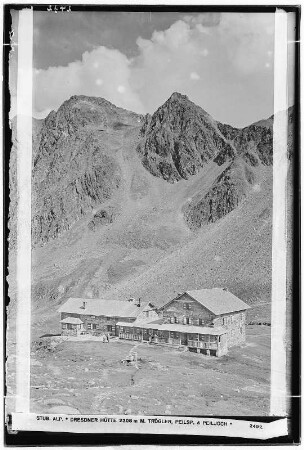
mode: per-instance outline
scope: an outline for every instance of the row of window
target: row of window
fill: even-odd
[[[62,329],[67,329],[71,330],[72,329],[76,329],[77,326],[73,324],[64,324],[63,322],[62,327]],[[87,324],[87,330],[95,330],[99,328],[97,325],[98,324],[88,323]],[[109,325],[106,326],[108,332],[115,332],[115,326]]]
[[[62,329],[67,329],[71,330],[72,329],[76,329],[77,327],[77,325],[75,324],[69,324],[63,323],[62,325]]]
[[[92,323],[87,323],[87,329],[90,330],[95,330],[99,328],[100,327],[96,324]],[[113,325],[106,325],[107,331],[110,332],[115,332],[115,325],[111,326]]]
[[[196,325],[200,326],[204,324],[205,322],[203,319],[199,318],[200,319],[189,317],[185,317],[179,318],[175,316],[171,316],[170,319],[170,323],[176,323],[176,324],[180,323],[186,325]]]
[[[181,332],[174,332],[170,331],[170,332],[162,330],[143,329],[143,330],[139,329],[135,329],[127,327],[120,327],[120,333],[124,333],[132,335],[140,334],[142,330],[144,335],[156,335],[160,338],[167,338],[168,336],[173,339],[180,339]],[[187,336],[187,340],[192,340],[206,342],[216,342],[218,336],[210,335],[202,335],[194,334],[182,333],[182,336]],[[220,342],[220,337],[219,340]]]
[[[113,320],[118,321],[119,319],[118,317],[114,317],[100,316],[91,315],[87,315],[85,316],[87,320],[100,320],[100,319],[108,321]],[[71,316],[72,317],[79,317],[76,313],[75,315]],[[67,315],[66,317],[70,317],[70,316],[71,315]],[[64,315],[63,317],[65,317]]]
[[[233,315],[231,316],[227,316],[222,318],[222,325],[230,325],[236,321],[238,321],[238,316]],[[240,315],[241,320],[244,320],[246,314],[242,313]]]
[[[190,303],[183,303],[183,308],[187,310],[191,310],[192,308],[192,304]]]

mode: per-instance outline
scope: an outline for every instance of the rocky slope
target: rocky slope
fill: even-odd
[[[246,301],[269,301],[271,281],[272,121],[268,119],[267,126],[256,124],[241,130],[217,122],[184,96],[175,93],[153,116],[143,117],[115,106],[105,100],[81,96],[73,97],[45,119],[35,124],[33,147],[33,217],[32,228],[34,249],[32,256],[33,294],[33,320],[56,316],[55,306],[69,296],[99,297],[104,296],[123,298],[127,295],[142,295],[143,299],[154,292],[159,303],[177,290],[225,285]],[[16,161],[15,146],[11,155],[11,174],[10,237],[13,242],[16,204],[15,180]],[[9,280],[12,299],[15,291],[13,251]]]
[[[80,96],[74,96],[60,107],[57,112],[51,112],[46,119],[33,127],[32,235],[33,245],[45,243],[50,239],[55,238],[83,216],[110,199],[121,183],[121,168],[113,156],[113,147],[115,143],[111,142],[111,131],[135,125],[141,120],[141,116],[117,107],[103,99]],[[14,201],[16,197],[14,190],[16,167],[16,148],[14,144],[11,159],[11,195],[12,201],[10,211],[12,228],[11,241],[15,241],[15,219],[14,215],[15,207]]]
[[[138,147],[138,151],[142,159],[143,165],[154,175],[173,183],[183,178],[187,179],[192,175],[198,173],[211,160],[219,166],[223,166],[228,163],[207,192],[197,194],[183,208],[185,220],[190,229],[196,229],[207,223],[214,222],[233,210],[242,202],[258,178],[259,166],[272,166],[273,139],[272,126],[265,127],[261,124],[254,124],[243,129],[237,129],[231,126],[217,122],[202,109],[193,103],[184,95],[175,93],[151,116],[146,116],[145,121],[141,129],[142,140]]]
[[[184,95],[175,92],[152,116],[147,115],[141,130],[142,141],[138,147],[138,151],[142,158],[143,165],[154,175],[173,183],[183,178],[186,179],[195,174],[220,152],[226,156],[222,158],[222,163],[228,158],[234,157],[235,151],[231,144],[225,140],[219,131],[215,121],[204,110],[193,103]]]
[[[215,121],[209,114],[179,93],[174,93],[153,115],[141,116],[117,107],[104,99],[81,96],[73,96],[43,121],[33,121],[33,192],[32,229],[33,245],[41,245],[58,236],[87,214],[93,214],[90,225],[92,230],[106,224],[113,224],[122,208],[110,204],[115,193],[122,198],[126,187],[123,166],[117,150],[123,146],[136,146],[138,159],[144,168],[154,176],[171,183],[189,179],[213,162],[219,167],[218,175],[206,192],[206,185],[196,191],[194,196],[182,205],[182,212],[187,226],[192,230],[219,219],[237,207],[244,199],[259,178],[260,166],[272,166],[273,117],[242,129],[238,129]],[[13,144],[10,166],[11,174],[10,241],[13,246],[15,241],[16,183],[16,148]],[[142,183],[142,179],[134,178],[132,188],[136,191],[136,183]],[[293,115],[290,109],[289,115],[291,122]]]
[[[271,322],[272,230],[272,138],[273,117],[241,130],[217,122],[183,96],[175,94],[152,116],[143,117],[116,107],[105,100],[80,96],[71,98],[43,121],[33,121],[33,224],[31,334],[33,340],[46,334],[56,334],[61,331],[57,309],[68,297],[103,298],[124,300],[132,296],[161,305],[183,290],[219,287],[225,287],[252,306],[247,317],[248,322]],[[9,275],[9,324],[7,342],[13,366],[15,360],[16,262],[14,248],[17,198],[16,185],[16,137],[13,123],[13,146],[10,162],[10,238],[11,244]],[[260,335],[260,346],[253,345],[260,374],[261,357],[265,363],[265,336]],[[243,350],[236,353],[247,368],[245,379],[251,379],[253,371]],[[289,110],[289,155],[293,150],[293,111]],[[292,174],[289,170],[288,211],[292,217]],[[228,357],[235,369],[235,358],[232,350]],[[289,228],[288,240],[289,252],[293,243]],[[292,291],[289,286],[287,295],[290,300]]]

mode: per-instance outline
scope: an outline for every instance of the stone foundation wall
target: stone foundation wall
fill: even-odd
[[[236,345],[240,345],[246,341],[246,333],[245,329],[246,313],[243,311],[237,313],[222,315],[215,318],[213,322],[215,327],[222,327],[227,329],[227,333],[228,347]]]

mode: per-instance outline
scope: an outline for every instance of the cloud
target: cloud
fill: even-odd
[[[231,62],[240,74],[247,75],[261,70],[265,65],[266,59],[272,55],[274,40],[274,14],[258,13],[231,13],[229,14],[222,14],[220,24],[218,28],[218,36],[221,44],[225,47]]]
[[[120,106],[126,108],[139,112],[143,112],[144,108],[137,94],[130,86],[130,62],[128,58],[117,50],[108,49],[102,46],[90,52],[85,52],[82,56],[81,61],[75,61],[66,66],[52,67],[45,70],[39,70],[34,72],[34,101],[35,109],[34,114],[36,117],[46,110],[57,109],[63,101],[73,95],[81,94],[86,95],[103,97]]]
[[[204,60],[207,53],[207,46],[206,35],[199,32],[196,27],[185,21],[179,20],[166,30],[153,33],[151,39],[146,39],[138,38],[137,43],[139,50],[139,56],[132,61],[132,75],[133,85],[139,93],[140,98],[144,99],[145,105],[148,111],[152,112],[164,101],[170,96],[173,91],[178,91],[190,95],[195,93],[189,85],[189,74],[193,74],[191,79],[199,80],[197,73],[200,73],[203,80],[204,68],[205,64]]]
[[[209,15],[202,14],[185,16],[182,20],[178,20],[165,30],[153,32],[150,39],[138,37],[136,41],[137,51],[134,57],[127,56],[120,51],[100,46],[90,51],[84,52],[81,59],[64,66],[51,67],[34,72],[34,93],[35,117],[41,116],[47,111],[58,108],[62,102],[71,96],[79,94],[103,97],[117,105],[141,113],[154,112],[175,90],[185,94],[217,118],[228,122],[258,120],[259,116],[253,116],[265,107],[265,102],[272,107],[272,91],[273,83],[271,72],[273,52],[274,14],[252,14],[224,13],[220,15]],[[252,107],[246,109],[249,102]],[[266,116],[266,112],[261,115]]]

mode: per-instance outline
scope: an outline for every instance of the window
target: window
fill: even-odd
[[[173,339],[179,339],[179,333],[177,332],[171,332],[170,334]]]
[[[174,317],[170,317],[170,323],[173,323],[171,324],[175,323],[175,318]]]
[[[179,321],[177,317],[176,317],[174,317],[175,323],[177,323],[178,325]]]
[[[67,329],[67,324],[63,323],[62,325],[62,329]]]
[[[94,330],[98,327],[97,326],[96,324],[88,323],[87,325],[87,329],[90,330]]]
[[[184,317],[183,320],[184,325],[191,323],[190,322],[189,317]]]
[[[198,324],[199,326],[203,325],[203,319],[199,318],[198,320]]]
[[[200,335],[200,341],[206,342],[207,340],[208,342],[208,335]]]
[[[190,303],[184,303],[183,306],[184,309],[189,310],[191,309],[191,307]]]

